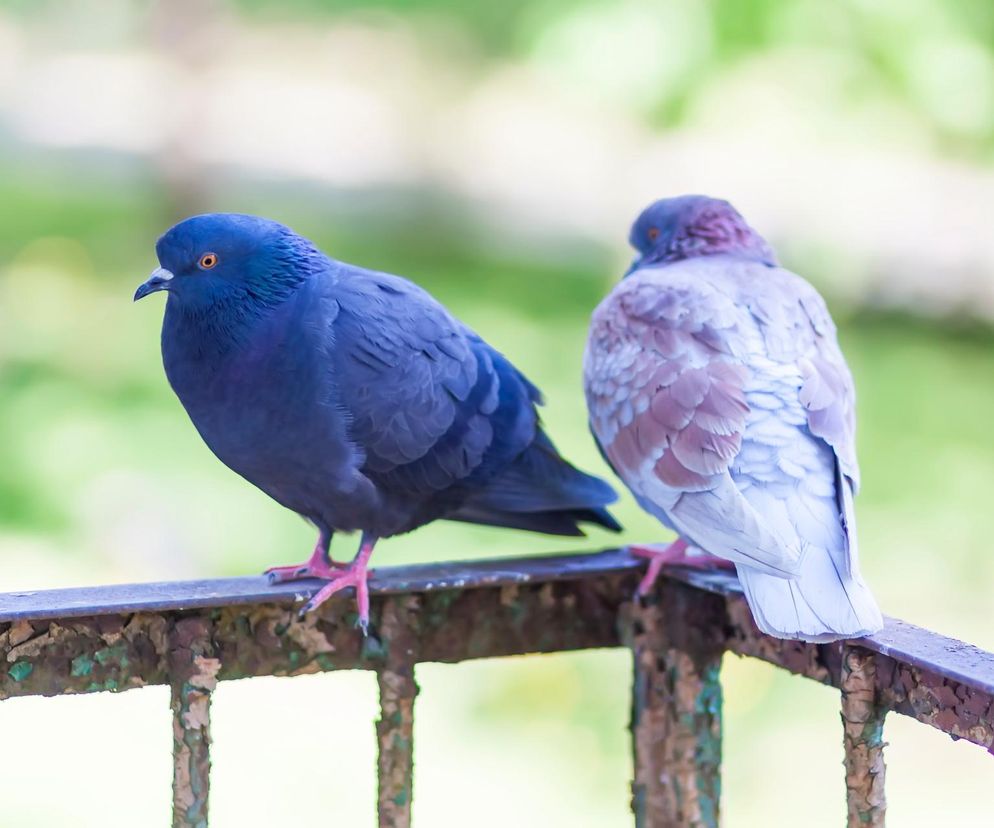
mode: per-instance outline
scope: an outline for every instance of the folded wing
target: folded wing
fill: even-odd
[[[537,420],[534,402],[540,398],[536,389],[518,373],[495,364],[500,358],[423,290],[406,280],[386,274],[362,272],[361,277],[343,279],[338,288],[341,309],[334,323],[333,367],[341,387],[349,390],[342,403],[350,418],[349,432],[364,454],[363,472],[380,485],[416,496],[448,489],[457,483],[479,482],[525,448],[534,438]]]
[[[349,435],[363,453],[361,472],[395,503],[410,507],[412,524],[438,517],[566,535],[583,534],[577,523],[592,522],[617,531],[619,526],[603,507],[617,499],[610,485],[573,467],[563,459],[541,429],[536,406],[542,402],[540,392],[506,358],[452,316],[426,292],[400,277],[363,271],[355,279],[343,278],[337,288],[340,309],[334,321],[333,366],[340,387],[349,390],[340,402],[349,416]]]
[[[585,360],[585,383],[592,430],[610,464],[643,504],[686,539],[707,550],[772,575],[788,578],[798,570],[803,553],[800,545],[776,530],[756,511],[736,486],[729,471],[741,448],[749,408],[744,395],[750,372],[742,357],[744,352],[743,313],[728,297],[699,280],[657,277],[655,271],[644,271],[624,281],[595,312]]]
[[[754,321],[757,335],[750,358],[755,380],[746,395],[752,406],[743,449],[732,471],[738,484],[752,504],[770,520],[794,532],[807,549],[796,577],[786,581],[746,567],[739,567],[739,576],[760,629],[778,636],[816,641],[858,637],[881,628],[883,619],[872,593],[859,572],[853,498],[859,475],[855,452],[854,385],[837,343],[835,327],[819,294],[801,278],[781,269],[758,271],[745,271],[746,281],[741,301]]]

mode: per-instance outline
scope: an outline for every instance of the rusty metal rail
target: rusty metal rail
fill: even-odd
[[[890,618],[883,633],[858,641],[824,644],[780,641],[758,633],[733,575],[672,570],[645,603],[631,601],[642,563],[621,550],[594,554],[378,569],[371,581],[373,631],[365,641],[355,629],[350,598],[334,599],[301,621],[294,606],[312,593],[308,584],[268,585],[262,577],[0,594],[0,698],[123,690],[151,684],[170,685],[174,733],[173,826],[207,826],[211,694],[218,681],[264,675],[293,675],[340,669],[368,669],[377,671],[382,715],[377,724],[380,826],[410,826],[413,789],[414,664],[427,661],[456,662],[475,658],[627,645],[634,659],[632,727],[635,762],[632,803],[637,827],[718,826],[720,798],[721,722],[720,664],[724,651],[757,658],[840,689],[849,826],[884,825],[883,721],[888,712],[900,713],[991,750],[994,745],[994,654]]]

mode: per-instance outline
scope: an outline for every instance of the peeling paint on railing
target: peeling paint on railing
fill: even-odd
[[[174,827],[206,828],[208,811],[210,694],[217,681],[268,675],[286,676],[340,669],[376,670],[381,699],[378,813],[381,827],[409,828],[413,795],[414,664],[427,661],[455,662],[478,658],[628,645],[634,658],[633,737],[636,759],[633,799],[638,824],[646,828],[715,826],[719,819],[721,735],[719,666],[722,651],[755,657],[840,690],[850,826],[883,825],[884,813],[883,719],[888,711],[903,714],[990,750],[994,742],[994,655],[891,618],[878,635],[852,642],[813,644],[773,639],[758,632],[733,575],[672,569],[645,603],[632,603],[641,563],[621,550],[595,554],[380,569],[371,580],[372,624],[368,639],[357,632],[351,596],[337,596],[301,620],[296,609],[318,584],[267,587],[263,578],[250,578],[0,595],[0,697],[117,691],[154,684],[171,685],[174,720]]]

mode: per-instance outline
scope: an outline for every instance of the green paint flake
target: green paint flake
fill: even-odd
[[[407,802],[409,797],[407,789],[402,789],[393,799],[394,804],[402,808]]]
[[[702,679],[703,687],[696,700],[695,707],[698,714],[708,714],[716,716],[721,713],[721,701],[720,666],[712,665],[705,670]]]
[[[34,670],[33,664],[25,661],[17,661],[8,669],[8,673],[15,682],[20,682],[26,679]]]
[[[860,736],[866,744],[872,747],[883,745],[883,733],[884,719],[882,716],[872,717],[865,725]]]
[[[94,664],[93,660],[88,654],[82,654],[73,659],[71,665],[71,675],[74,677],[85,677],[91,674]]]
[[[718,816],[718,801],[699,788],[698,789],[698,800],[703,824],[711,828],[718,828],[719,823]]]
[[[450,608],[460,596],[459,590],[441,590],[434,592],[429,592],[426,596],[425,612],[433,626],[438,626],[447,622],[450,614]]]
[[[121,669],[126,669],[130,663],[127,654],[127,648],[125,644],[119,644],[114,646],[100,649],[94,653],[94,658],[102,667],[111,664],[119,665]]]
[[[364,638],[362,644],[362,658],[365,660],[381,660],[386,657],[387,651],[382,641],[376,635],[371,635]]]
[[[720,722],[722,703],[722,690],[720,682],[720,664],[712,664],[705,667],[701,676],[701,686],[694,703],[694,711],[683,724],[696,734],[695,762],[697,769],[695,782],[696,798],[700,812],[700,824],[709,828],[717,828],[719,823],[720,781],[719,771],[721,759],[721,731]]]
[[[109,678],[102,682],[92,681],[86,688],[86,692],[116,691],[119,687],[119,684],[117,680],[113,678]]]

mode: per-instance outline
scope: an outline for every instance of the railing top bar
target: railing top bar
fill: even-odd
[[[222,579],[104,586],[41,591],[0,593],[0,622],[216,608],[239,605],[286,604],[308,598],[319,584],[316,580],[270,586],[262,575]],[[624,550],[608,550],[598,553],[472,561],[378,568],[370,579],[371,594],[397,594],[571,580],[637,571],[645,564]],[[994,696],[994,654],[890,617],[884,631],[859,641],[860,646],[968,686]],[[737,580],[730,572],[675,569],[666,570],[667,577],[709,592],[730,596],[742,593]]]
[[[317,580],[270,585],[263,575],[219,579],[102,586],[36,591],[0,593],[0,622],[124,614],[136,612],[162,612],[257,604],[283,604],[306,599],[321,585]],[[369,586],[371,594],[392,594],[486,587],[577,579],[637,570],[645,564],[622,550],[608,550],[598,553],[455,562],[378,568],[371,574]]]
[[[859,642],[861,646],[899,661],[965,684],[975,689],[994,695],[994,654],[959,640],[946,637],[898,619],[887,617],[884,630]]]
[[[914,667],[933,672],[946,678],[959,681],[975,689],[994,695],[994,654],[959,640],[950,638],[895,618],[887,617],[885,627],[880,633],[857,640],[860,646]],[[708,591],[724,595],[741,594],[742,590],[736,576],[726,571],[693,570],[672,568],[666,571],[668,577]]]

